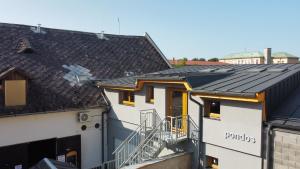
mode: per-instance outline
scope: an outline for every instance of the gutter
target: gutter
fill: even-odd
[[[199,164],[198,169],[201,169],[200,162],[200,158],[201,160],[200,156],[204,155],[202,154],[203,152],[202,153],[203,150],[202,146],[203,140],[203,124],[204,110],[203,112],[204,105],[200,103],[192,97],[191,92],[189,96],[189,97],[191,101],[192,101],[198,105],[199,107],[199,114],[200,112],[198,123],[199,130],[198,133],[199,138],[198,149],[199,160],[198,164],[198,166]]]
[[[272,128],[279,128],[293,130],[300,130],[300,126],[296,127],[298,126],[283,125],[285,124],[273,123],[269,122],[268,124],[267,122],[267,136],[266,141],[267,139],[266,146],[266,169],[272,169],[271,166],[271,156],[270,152],[271,148],[271,134],[272,134],[271,132]]]

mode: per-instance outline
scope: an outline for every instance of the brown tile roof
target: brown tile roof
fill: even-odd
[[[0,89],[0,115],[24,113],[29,113],[49,111],[53,111],[76,108],[92,107],[102,105],[103,101],[99,90],[87,84],[72,87],[66,77],[70,70],[65,68],[70,68],[74,67],[81,68],[85,74],[91,75],[93,79],[109,79],[122,77],[127,74],[141,74],[163,70],[169,68],[168,64],[147,37],[143,36],[131,36],[104,34],[106,39],[101,39],[94,33],[44,28],[42,27],[41,33],[35,33],[34,29],[35,27],[23,25],[0,23],[0,73],[1,73],[13,67],[24,72],[30,79],[29,83],[28,104],[21,109],[9,109],[4,107],[3,93]],[[27,47],[33,50],[29,52],[26,52]]]

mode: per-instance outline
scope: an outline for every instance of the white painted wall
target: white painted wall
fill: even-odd
[[[154,104],[148,103],[147,104],[145,95],[146,97],[145,91],[146,87],[144,86],[142,90],[135,92],[135,105],[133,106],[124,105],[119,103],[119,91],[106,89],[105,92],[106,95],[110,101],[112,106],[112,111],[109,115],[111,118],[116,119],[121,121],[122,125],[126,128],[134,130],[140,123],[140,110],[152,109],[156,109],[157,113],[159,114],[161,118],[165,118],[165,114],[166,106],[165,108],[166,98],[165,100],[166,89],[164,86],[156,85],[154,87]],[[136,125],[128,124],[129,123],[137,124]]]
[[[101,113],[104,111],[101,109],[90,109],[88,110],[83,110],[93,115],[92,122],[84,123],[89,127],[84,131],[80,130],[83,123],[79,123],[78,118],[78,111],[59,112],[55,113],[40,114],[21,116],[0,118],[0,147],[10,145],[35,141],[53,138],[60,138],[75,135],[81,135],[82,168],[86,169],[98,166],[101,164],[101,126],[99,129],[95,129],[94,125],[97,123],[101,124]]]
[[[262,159],[258,157],[246,154],[231,150],[212,145],[208,144],[205,144],[206,155],[218,158],[219,168],[222,169],[261,169],[262,167]]]
[[[261,104],[255,103],[251,103],[232,101],[221,101],[220,113],[221,115],[220,120],[217,120],[206,118],[203,119],[203,140],[204,142],[239,151],[259,156],[261,155],[261,144],[262,122],[262,108]],[[229,138],[226,139],[226,133],[228,132],[241,135],[245,135],[255,139],[255,142],[251,141],[250,142]]]

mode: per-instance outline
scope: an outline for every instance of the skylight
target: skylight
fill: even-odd
[[[64,68],[69,70],[69,72],[63,76],[63,78],[69,81],[71,86],[76,86],[74,85],[81,86],[87,81],[91,80],[95,80],[95,79],[90,72],[90,70],[79,65],[74,65],[66,66],[68,65],[63,65]]]

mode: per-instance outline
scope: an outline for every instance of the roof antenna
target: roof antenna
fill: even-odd
[[[120,36],[120,20],[118,16],[118,24],[119,34]]]

